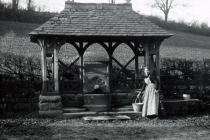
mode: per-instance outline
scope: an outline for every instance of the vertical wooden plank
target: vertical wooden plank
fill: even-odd
[[[151,43],[149,46],[149,58],[150,56],[149,60],[150,70],[153,71],[153,70],[156,71],[156,50],[157,52],[156,48],[156,44],[155,43]]]
[[[82,54],[80,57],[80,67],[81,67],[80,71],[81,75],[80,74],[81,78],[81,90],[83,94],[83,90],[84,78],[84,58]]]
[[[144,44],[145,54],[145,66],[149,68],[150,68],[150,56],[149,53],[150,55],[149,50],[149,45],[148,44]]]
[[[83,57],[84,53],[80,52],[79,51],[80,59],[79,63],[80,67],[80,73],[81,87],[81,91],[83,95],[84,91],[83,93],[84,78],[84,58]],[[79,48],[81,49],[79,50],[83,50],[83,42],[78,43],[80,44]]]
[[[135,76],[136,82],[138,80],[139,76],[139,57],[138,54],[139,56],[138,51],[139,44],[137,43],[135,43]]]
[[[38,40],[39,44],[41,47],[41,63],[42,77],[42,94],[46,94],[47,92],[47,69],[46,54],[46,49],[47,47],[44,40]]]
[[[113,56],[112,47],[112,42],[109,42],[108,46],[109,44],[108,48],[109,46],[108,56],[109,54],[109,60],[108,64],[109,68],[109,85],[110,93],[112,93],[112,71],[113,67],[112,62],[112,54]]]
[[[161,83],[160,78],[160,49],[159,51],[160,47],[160,43],[156,43],[155,46],[156,44],[155,48],[156,46],[156,71],[159,82],[159,90],[160,88],[160,83],[161,85],[160,81]]]
[[[54,60],[53,62],[54,64],[54,89],[56,93],[59,93],[59,69],[58,54],[58,48],[59,50],[58,45],[57,47],[55,43],[54,45],[54,58],[53,56]]]

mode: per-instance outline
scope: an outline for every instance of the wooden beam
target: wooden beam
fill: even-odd
[[[112,55],[113,53],[117,47],[121,44],[123,43],[117,42],[112,46],[111,45],[112,51]],[[109,47],[110,47],[110,46],[109,45]]]
[[[160,43],[156,43],[156,71],[159,82],[159,88],[159,90],[161,86],[160,85],[161,85],[160,81],[161,83],[160,78],[160,49],[159,51],[160,47]]]
[[[126,64],[124,67],[118,60],[117,60],[112,56],[111,58],[121,67],[121,71],[125,69],[126,69],[126,68],[135,58],[135,56],[130,59]]]
[[[137,43],[133,44],[135,45],[135,79],[137,80],[139,77],[139,56],[138,58],[139,54],[139,48],[138,50],[139,44]]]
[[[83,54],[87,49],[88,47],[94,44],[94,42],[88,42],[86,45],[82,46]],[[80,46],[80,48],[81,48],[81,47]]]
[[[112,60],[114,60],[122,69],[124,67],[121,63],[112,56],[111,55]]]
[[[38,43],[41,48],[41,63],[42,77],[42,94],[46,94],[47,92],[47,69],[46,54],[46,50],[47,46],[46,45],[45,40],[38,40]]]
[[[126,64],[123,68],[123,69],[127,69],[126,68],[135,58],[135,56],[131,58]]]
[[[80,75],[81,87],[81,91],[83,95],[84,92],[83,88],[84,80],[84,62],[83,55],[85,50],[84,49],[83,53],[79,54],[80,56]],[[80,41],[79,46],[82,50],[82,48],[85,49],[83,48],[84,44],[85,43],[81,42]]]
[[[145,66],[149,68],[150,68],[150,58],[149,53],[150,55],[149,50],[149,45],[148,44],[144,44],[144,46],[143,46],[145,50]]]
[[[69,43],[76,48],[76,49],[78,53],[79,54],[83,53],[82,48],[81,48],[74,42],[70,41],[67,43]]]
[[[108,64],[109,68],[109,85],[108,83],[109,87],[110,93],[112,93],[112,88],[113,90],[112,83],[112,68],[113,70],[112,59],[113,51],[112,46],[112,42],[109,42],[108,44],[109,52],[108,50],[109,60],[109,64],[108,62],[109,66]]]
[[[53,47],[54,51],[54,58],[53,56],[54,60],[53,62],[54,64],[54,89],[56,93],[59,93],[59,67],[58,54],[59,46],[56,46],[56,42],[54,45],[54,49]]]
[[[77,57],[68,67],[69,68],[71,68],[80,58],[81,57]]]

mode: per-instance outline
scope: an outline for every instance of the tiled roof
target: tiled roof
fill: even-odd
[[[78,36],[133,36],[137,37],[142,36],[170,36],[170,34],[158,26],[149,21],[148,19],[132,10],[132,4],[106,4],[84,3],[75,3],[67,0],[64,10],[59,14],[48,21],[30,33],[30,35],[55,35]]]

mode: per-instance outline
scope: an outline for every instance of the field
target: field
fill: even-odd
[[[160,51],[161,57],[166,58],[164,57],[177,58],[181,58],[190,59],[201,60],[205,58],[210,58],[210,37],[181,32],[175,31],[168,31],[173,34],[174,34],[174,36],[168,39],[163,42]],[[39,46],[35,44],[30,42],[30,39],[28,33],[40,25],[35,24],[23,23],[14,22],[10,22],[0,21],[0,51],[3,52],[9,52],[14,53],[19,55],[34,56],[39,56],[40,54],[40,50]],[[61,53],[64,53],[66,58],[70,58],[77,55],[76,50],[72,47],[64,47],[70,49],[62,49]],[[129,47],[125,47],[122,49],[118,49],[116,54],[124,61],[123,58],[126,59],[130,57],[131,53],[127,53],[128,49],[127,48]],[[91,48],[87,51],[92,52],[94,49],[98,55],[102,54],[104,53],[100,53],[102,49],[97,49]]]

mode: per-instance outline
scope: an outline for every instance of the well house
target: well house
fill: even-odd
[[[149,21],[148,19],[134,11],[130,3],[118,4],[114,4],[78,3],[70,1],[66,1],[64,10],[54,17],[30,33],[31,41],[38,44],[41,48],[41,56],[42,78],[43,82],[42,87],[42,92],[39,98],[39,115],[60,116],[66,111],[74,112],[75,111],[84,111],[88,109],[95,112],[102,111],[113,111],[113,108],[119,107],[131,104],[132,98],[136,95],[132,91],[140,87],[142,79],[140,72],[142,66],[146,66],[156,71],[157,75],[160,81],[160,68],[159,59],[160,61],[159,49],[162,41],[172,35],[158,26]],[[78,56],[67,66],[59,58],[59,51],[65,44],[68,44],[76,49]],[[130,57],[115,57],[116,49],[125,46],[134,54]],[[106,56],[102,55],[100,51],[96,52],[92,51],[90,55],[86,51],[90,46],[100,47],[106,52]],[[119,59],[125,59],[126,63],[122,63]],[[93,56],[97,57],[92,60],[89,58]]]

